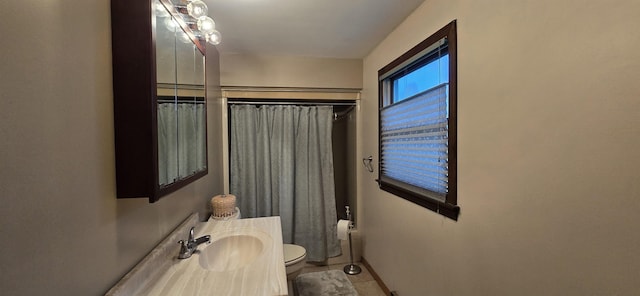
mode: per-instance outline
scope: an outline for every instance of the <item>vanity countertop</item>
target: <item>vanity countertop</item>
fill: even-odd
[[[288,295],[284,261],[280,217],[265,217],[260,218],[219,221],[211,221],[198,224],[195,229],[196,237],[211,235],[212,244],[203,244],[198,247],[198,251],[189,258],[185,259],[177,259],[178,248],[176,248],[176,254],[167,270],[161,273],[156,281],[145,288],[140,294],[145,295],[228,295],[239,296],[246,295],[257,296],[262,295],[266,296],[283,295]],[[244,233],[249,230],[265,233],[272,239],[272,243],[266,244],[257,258],[247,266],[233,270],[221,271],[213,271],[202,268],[199,262],[207,247],[216,247],[215,242],[218,237]]]

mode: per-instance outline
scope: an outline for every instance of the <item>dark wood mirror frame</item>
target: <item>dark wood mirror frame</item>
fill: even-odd
[[[156,202],[162,197],[183,187],[208,173],[208,166],[203,170],[165,186],[160,186],[158,180],[157,86],[156,79],[155,14],[152,8],[153,0],[112,0],[111,4],[114,114],[117,198],[131,198],[148,197],[151,203]],[[186,25],[182,22],[183,29],[188,32],[198,49],[206,56],[204,42],[194,37]],[[206,114],[205,116],[205,136],[206,134]]]

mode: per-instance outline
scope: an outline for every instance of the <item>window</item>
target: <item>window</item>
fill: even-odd
[[[386,66],[379,70],[379,153],[380,157],[379,180],[380,188],[457,221],[460,209],[457,204],[457,146],[456,142],[457,118],[456,23],[453,21]]]

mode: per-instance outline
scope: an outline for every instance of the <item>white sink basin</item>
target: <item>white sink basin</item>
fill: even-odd
[[[235,230],[212,234],[212,239],[211,243],[201,250],[199,256],[199,263],[201,267],[209,271],[224,272],[237,270],[248,266],[258,258],[272,242],[271,237],[266,233],[253,229],[247,230]]]
[[[221,221],[210,221],[196,225],[196,237],[210,235],[212,243],[199,245],[197,250],[189,259],[177,260],[179,248],[176,243],[177,239],[183,239],[190,224],[183,224],[177,234],[161,246],[162,250],[166,249],[172,251],[162,256],[155,250],[150,255],[157,257],[173,256],[166,262],[153,263],[149,268],[158,269],[152,279],[148,279],[148,271],[131,279],[131,284],[138,285],[142,282],[149,281],[132,294],[152,296],[181,295],[216,296],[222,295],[245,296],[264,296],[289,295],[286,278],[286,270],[284,263],[281,224],[279,216]],[[188,223],[195,223],[198,218],[194,218]]]

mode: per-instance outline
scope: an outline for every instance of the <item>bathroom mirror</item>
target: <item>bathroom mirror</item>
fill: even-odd
[[[128,1],[123,0],[111,0],[112,20],[114,108],[117,198],[148,197],[150,202],[155,202],[161,197],[182,187],[207,174],[205,55],[204,43],[195,37],[184,18],[180,17],[172,3],[167,0]]]

